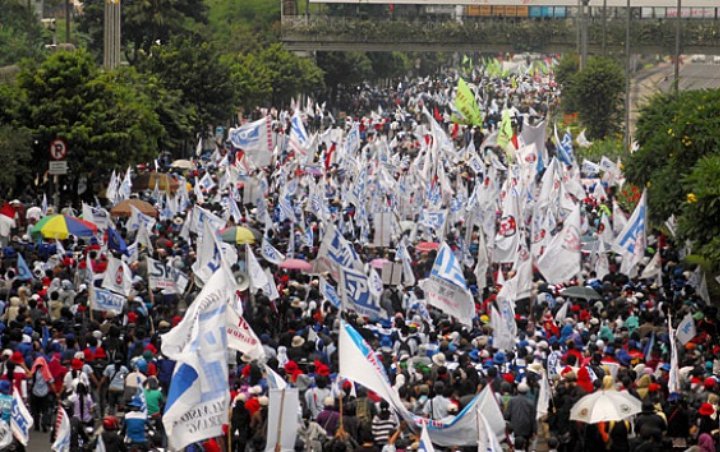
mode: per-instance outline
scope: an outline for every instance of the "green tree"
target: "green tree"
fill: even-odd
[[[625,163],[625,174],[629,181],[639,186],[647,186],[651,220],[659,224],[673,214],[678,214],[687,194],[686,188],[680,183],[693,169],[698,161],[704,156],[720,152],[720,90],[705,90],[701,91],[684,91],[677,97],[666,94],[656,95],[642,110],[638,120],[636,138],[640,147]]]
[[[26,65],[18,76],[18,86],[27,100],[22,109],[21,119],[33,135],[33,163],[35,171],[42,172],[46,168],[48,159],[47,145],[56,137],[62,137],[67,141],[69,150],[67,159],[72,187],[80,176],[87,176],[91,182],[104,177],[114,168],[120,168],[135,162],[148,161],[158,154],[158,141],[164,132],[154,108],[156,100],[112,72],[108,73],[99,71],[89,53],[81,50],[72,52],[57,52],[40,64]]]
[[[561,57],[555,70],[555,81],[559,84],[563,91],[562,104],[563,111],[567,113],[573,113],[577,111],[577,107],[572,96],[567,94],[572,90],[575,75],[579,69],[579,56],[574,53],[565,53]]]
[[[587,128],[589,139],[601,139],[618,130],[621,123],[621,114],[623,110],[622,97],[625,87],[625,80],[623,70],[612,59],[600,57],[590,57],[585,68],[574,75],[569,90],[565,90],[566,95],[571,98],[571,104],[576,107],[580,120]]]
[[[235,93],[230,74],[230,68],[220,57],[218,50],[210,43],[196,37],[179,37],[172,40],[166,45],[157,45],[152,48],[150,56],[139,65],[142,71],[154,74],[161,80],[167,89],[182,92],[182,104],[192,107],[197,115],[193,125],[194,133],[205,132],[208,126],[225,123],[232,115],[235,104]]]
[[[407,54],[399,52],[369,52],[367,55],[371,62],[374,80],[388,79],[403,76],[407,73],[410,68],[411,64]]]
[[[720,269],[720,215],[720,153],[715,153],[700,159],[682,182],[687,193],[685,202],[681,203],[681,214],[678,224],[681,237],[692,240],[694,253],[702,256],[711,262],[714,270]]]
[[[276,106],[289,104],[291,97],[301,94],[317,95],[323,87],[323,71],[309,59],[300,57],[286,50],[279,42],[262,50],[258,56],[267,69],[272,90],[271,99],[272,105]]]
[[[18,127],[7,125],[0,125],[0,149],[2,149],[3,161],[3,171],[0,171],[0,192],[7,193],[14,193],[22,189],[21,184],[28,184],[32,179],[31,163],[32,159],[32,136],[29,130],[23,127]]]
[[[38,59],[45,53],[44,44],[49,43],[49,36],[42,27],[34,12],[25,1],[17,0],[0,0],[0,67],[17,63],[26,58]]]
[[[207,0],[209,28],[212,34],[212,41],[224,51],[231,52],[256,52],[278,41],[280,28],[280,0],[244,0],[240,2],[233,0]]]
[[[342,86],[346,88],[353,87],[372,78],[372,63],[365,53],[361,52],[317,52],[317,64],[324,72],[324,77],[325,83],[330,91],[330,102],[336,101],[339,88]]]
[[[247,111],[252,109],[257,106],[266,106],[270,103],[273,90],[271,82],[271,75],[269,69],[256,53],[249,53],[236,56],[225,56],[224,59],[231,68],[231,79],[236,91],[237,105]]]
[[[130,63],[134,64],[149,54],[151,47],[159,43],[166,44],[174,37],[187,35],[202,31],[203,25],[207,23],[207,8],[203,0],[122,0],[121,29],[121,42],[126,57]],[[105,0],[84,0],[83,13],[80,18],[78,27],[80,31],[89,35],[91,39],[90,48],[95,56],[99,58],[102,54],[103,44],[103,32],[104,6]]]

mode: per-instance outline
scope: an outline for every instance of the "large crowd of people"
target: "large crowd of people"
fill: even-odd
[[[503,432],[487,444],[499,444],[503,450],[598,451],[717,450],[719,445],[720,359],[716,309],[707,295],[701,271],[682,263],[686,247],[675,241],[672,221],[656,230],[640,220],[632,254],[615,246],[636,219],[635,205],[619,205],[617,194],[624,183],[620,165],[612,161],[585,164],[575,157],[573,140],[552,133],[553,114],[560,94],[553,81],[551,64],[545,74],[535,65],[496,75],[480,67],[465,74],[483,118],[471,125],[457,108],[458,73],[405,81],[392,88],[359,91],[355,110],[335,117],[322,105],[296,103],[288,111],[257,109],[247,122],[269,120],[273,150],[240,149],[232,139],[233,130],[186,161],[174,162],[164,158],[112,175],[103,193],[86,193],[88,203],[53,206],[46,194],[30,192],[6,201],[0,212],[0,341],[0,409],[5,426],[12,424],[18,399],[24,402],[32,419],[31,440],[41,436],[56,450],[157,450],[169,447],[163,416],[179,371],[163,346],[163,337],[179,326],[212,275],[214,258],[229,266],[239,286],[229,306],[259,340],[258,352],[227,350],[228,412],[221,434],[182,446],[191,451],[269,451],[271,389],[277,376],[300,395],[295,451],[376,451],[431,450],[421,436],[421,418],[451,426],[486,387],[496,402]],[[364,340],[398,398],[390,401],[341,370],[339,335],[346,324]],[[619,419],[581,422],[570,412],[585,395],[612,390],[636,399],[641,409]],[[369,296],[351,292],[335,266],[323,264],[331,231],[351,248],[353,270],[367,279]],[[453,290],[469,300],[469,314],[460,315],[428,294],[437,288],[423,281],[445,277],[437,267],[450,259],[459,271]],[[68,225],[65,232],[50,228],[43,218],[55,214],[80,217],[97,229]],[[459,436],[456,444],[439,441],[436,450],[475,450],[479,439]],[[8,448],[23,450],[27,443],[17,433]],[[127,212],[113,210],[128,199],[137,203]],[[258,263],[266,280],[259,288],[254,263]],[[565,260],[577,262],[577,271],[564,272]],[[141,213],[140,200],[153,207]]]

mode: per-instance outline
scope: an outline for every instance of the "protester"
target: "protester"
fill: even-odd
[[[529,65],[493,63],[461,73],[449,69],[430,79],[405,79],[386,89],[359,87],[354,108],[339,115],[320,105],[295,103],[288,109],[262,109],[213,144],[205,140],[194,157],[174,163],[166,157],[110,175],[73,206],[88,224],[55,234],[39,228],[11,227],[0,256],[1,337],[0,402],[4,420],[9,423],[14,390],[28,402],[36,430],[53,427],[53,441],[68,434],[73,448],[92,443],[83,430],[101,420],[105,451],[145,450],[165,445],[174,449],[264,451],[287,429],[304,450],[395,451],[422,447],[421,428],[440,451],[473,448],[528,450],[625,450],[713,449],[717,443],[720,367],[717,310],[708,296],[703,271],[682,261],[688,251],[669,226],[654,230],[647,222],[647,194],[626,200],[621,164],[604,157],[600,163],[578,161],[570,131],[559,136],[552,123],[559,92],[546,59]],[[606,393],[626,397],[622,418],[585,423],[575,409],[586,397]],[[53,212],[46,193],[28,193],[19,204]],[[71,421],[69,434],[49,419],[64,406]],[[21,212],[16,202],[1,212]]]

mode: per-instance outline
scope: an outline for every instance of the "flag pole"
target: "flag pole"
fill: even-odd
[[[228,410],[228,423],[227,444],[227,452],[232,452],[232,433],[233,429],[232,422],[232,405]]]
[[[285,389],[284,387],[281,391],[281,399],[280,410],[278,420],[277,433],[277,437],[275,446],[274,451],[277,452],[281,452],[282,448],[281,445],[282,423],[284,409]]]

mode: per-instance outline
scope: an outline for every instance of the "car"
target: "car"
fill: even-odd
[[[713,57],[713,63],[716,64],[720,64],[720,55],[717,55]]]
[[[703,55],[695,54],[697,55],[693,55],[691,59],[691,62],[698,63],[705,63],[706,61],[706,57],[707,56]]]

